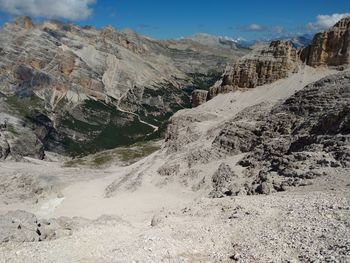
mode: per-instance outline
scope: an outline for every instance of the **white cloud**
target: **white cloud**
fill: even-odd
[[[57,18],[63,18],[71,20],[80,20],[88,18],[92,14],[92,10],[91,5],[97,1],[95,0],[0,0],[0,10],[1,10],[12,15],[25,15],[34,17]]]
[[[252,31],[261,31],[263,28],[261,25],[253,23],[254,24],[251,24],[247,26],[247,30]]]
[[[312,30],[322,30],[327,29],[333,26],[340,20],[345,17],[346,17],[350,16],[350,13],[345,13],[341,14],[335,13],[336,14],[328,15],[318,15],[315,22],[311,23],[309,23],[306,25],[307,29]]]

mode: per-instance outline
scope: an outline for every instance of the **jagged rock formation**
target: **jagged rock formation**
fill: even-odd
[[[298,55],[298,51],[294,47],[295,45],[290,41],[285,41],[279,40],[271,42],[269,46],[256,49],[250,54],[242,58],[238,62],[227,68],[220,81],[211,87],[207,99],[211,99],[220,93],[227,93],[239,89],[252,88],[273,82],[279,79],[286,78],[290,73],[294,73],[298,70],[299,58],[308,65],[314,67],[325,65],[328,66],[336,66],[350,64],[350,18],[344,18],[333,27],[327,31],[316,34],[311,44],[305,48]]]
[[[222,77],[222,81],[210,89],[209,98],[210,99],[220,93],[226,93],[241,88],[243,89],[248,88],[254,88],[261,85],[271,83],[279,79],[286,78],[291,73],[298,71],[298,57],[297,50],[293,48],[290,42],[278,41],[272,41],[268,48],[264,48],[256,51],[244,57],[238,62],[226,70]]]
[[[192,107],[196,107],[206,102],[207,100],[208,95],[208,91],[204,90],[194,90],[192,94]]]
[[[44,145],[44,149],[61,153],[78,154],[101,150],[129,144],[142,139],[159,136],[161,126],[173,113],[180,109],[190,107],[190,91],[197,86],[193,83],[196,74],[206,75],[209,71],[221,67],[246,53],[244,49],[226,49],[221,53],[219,47],[212,48],[193,41],[158,41],[138,35],[130,30],[118,31],[109,26],[100,30],[90,27],[81,27],[56,21],[48,21],[35,25],[26,16],[5,25],[0,32],[0,94],[5,112],[25,121],[28,127],[35,131],[38,138]]]
[[[262,193],[271,190],[263,190],[271,188],[276,191],[281,191],[291,185],[298,185],[301,179],[311,179],[323,175],[318,169],[328,167],[341,167],[346,168],[350,167],[350,72],[330,76],[306,87],[288,99],[283,104],[275,106],[269,113],[250,114],[250,119],[246,119],[244,115],[240,115],[224,127],[213,142],[214,148],[225,154],[232,155],[242,153],[249,153],[240,161],[240,165],[247,168],[247,178],[256,178],[249,187],[245,186],[248,193]]]
[[[304,49],[301,55],[302,60],[306,62],[306,64],[314,67],[321,66],[335,66],[342,65],[350,63],[350,16],[341,20],[337,23],[332,28],[327,31],[316,34],[313,40],[311,45]]]

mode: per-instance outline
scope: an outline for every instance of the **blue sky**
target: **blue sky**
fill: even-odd
[[[0,0],[0,23],[4,23],[16,15],[29,15],[36,18],[40,17],[55,18],[72,21],[81,25],[93,25],[97,27],[111,25],[117,28],[130,28],[142,34],[161,39],[170,38],[177,38],[190,35],[199,32],[232,37],[242,37],[249,40],[298,33],[312,32],[324,29],[345,14],[350,12],[350,0],[284,0],[280,1],[266,0],[237,1],[233,0],[97,0]]]

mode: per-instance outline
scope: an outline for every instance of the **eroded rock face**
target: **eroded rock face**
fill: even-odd
[[[333,27],[327,31],[320,33],[316,34],[311,45],[304,49],[301,55],[301,59],[306,62],[306,64],[314,67],[323,66],[335,66],[342,65],[350,63],[350,16],[341,20]]]
[[[204,90],[195,90],[192,94],[192,107],[196,107],[206,102],[207,101],[208,91]]]
[[[283,104],[275,106],[269,113],[262,113],[255,115],[251,115],[249,120],[243,118],[239,115],[232,121],[225,126],[213,142],[214,148],[227,155],[233,155],[241,153],[248,153],[240,162],[241,166],[247,168],[247,178],[256,178],[246,189],[248,193],[268,193],[272,191],[281,191],[290,185],[294,186],[299,184],[300,179],[311,179],[323,175],[317,170],[326,167],[341,167],[346,168],[350,167],[350,72],[332,75],[306,87],[288,99]]]
[[[39,159],[44,159],[44,146],[40,140],[33,131],[33,130],[26,126],[24,122],[16,118],[11,116],[4,113],[0,113],[0,161],[10,157],[15,160],[19,160],[23,157],[26,156]]]
[[[261,49],[256,51],[251,54],[244,57],[238,62],[231,67],[227,69],[222,78],[221,83],[213,86],[210,90],[209,95],[209,99],[214,97],[220,93],[226,93],[241,88],[243,89],[248,88],[254,88],[258,86],[274,82],[279,79],[286,78],[289,74],[298,71],[298,57],[297,50],[293,48],[290,42],[278,41],[272,41],[268,48]]]

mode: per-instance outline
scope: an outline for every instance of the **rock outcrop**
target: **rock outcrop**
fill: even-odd
[[[250,194],[270,192],[270,188],[276,191],[282,191],[288,186],[300,184],[301,180],[314,178],[322,175],[321,169],[327,167],[337,167],[350,168],[350,72],[332,75],[306,87],[288,99],[283,104],[275,106],[268,114],[263,113],[251,115],[249,120],[240,115],[225,126],[213,142],[214,147],[227,156],[243,153],[248,153],[240,162],[241,166],[247,168],[246,178],[256,178],[246,190]]]
[[[341,20],[337,23],[332,28],[327,31],[316,34],[313,40],[311,45],[310,45],[302,51],[301,58],[308,65],[313,67],[324,66],[337,66],[346,64],[350,64],[350,16]]]
[[[60,218],[45,220],[39,220],[35,215],[25,211],[17,210],[18,211],[9,212],[4,215],[0,215],[0,243],[13,242],[31,242],[48,241],[63,237],[72,235],[72,231],[81,227],[87,224],[88,220],[77,218]]]
[[[40,159],[44,159],[44,146],[40,140],[32,130],[21,120],[6,114],[0,112],[0,161],[10,157],[15,160],[20,160],[24,156]]]
[[[194,90],[192,94],[192,107],[196,107],[206,102],[207,100],[208,95],[208,91],[204,90]]]
[[[298,71],[298,57],[297,50],[293,48],[290,42],[286,41],[272,41],[268,48],[257,50],[243,58],[231,67],[227,68],[222,77],[222,81],[211,88],[209,94],[209,100],[220,93],[225,93],[239,89],[254,88],[262,85],[267,84],[286,77],[291,73]]]
[[[235,181],[237,178],[236,174],[233,172],[229,165],[222,163],[214,174],[212,178],[212,181],[213,189],[209,195],[214,198],[220,198],[226,196],[236,195],[237,193]]]

